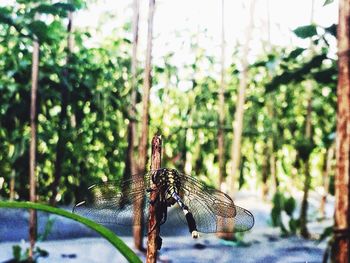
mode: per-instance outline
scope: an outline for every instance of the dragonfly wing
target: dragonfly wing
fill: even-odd
[[[226,194],[211,187],[209,187],[190,176],[184,174],[180,174],[181,186],[180,195],[185,203],[189,208],[192,213],[197,224],[198,231],[206,233],[221,232],[239,232],[248,230],[252,228],[254,224],[254,217],[249,211],[243,208],[236,206],[230,197]]]
[[[251,229],[254,225],[254,217],[251,212],[241,207],[237,206],[235,206],[236,212],[236,216],[234,217],[223,217],[217,216],[216,220],[217,230],[216,232],[243,232]]]
[[[149,200],[146,190],[148,188],[149,176],[145,175],[146,176],[133,176],[132,179],[123,181],[114,181],[93,185],[89,187],[87,196],[84,201],[79,203],[74,207],[73,212],[76,213],[100,223],[106,224],[129,225],[136,225],[142,223],[141,218],[147,216]]]

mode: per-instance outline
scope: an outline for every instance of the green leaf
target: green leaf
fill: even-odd
[[[287,214],[291,217],[292,217],[292,215],[296,207],[296,202],[294,198],[292,197],[289,198],[284,201],[284,209]]]
[[[52,5],[54,6],[54,7],[62,9],[68,11],[74,12],[76,9],[74,5],[66,3],[56,3]]]
[[[11,17],[11,12],[8,8],[2,7],[0,7],[0,23],[8,24],[9,25],[13,25],[13,21]]]
[[[32,14],[39,13],[46,14],[57,15],[62,17],[66,17],[68,11],[74,12],[75,11],[75,7],[71,4],[63,3],[56,3],[52,5],[46,4],[42,4],[32,9],[31,12]]]
[[[14,259],[19,262],[21,259],[21,247],[19,245],[15,245],[12,247],[13,255]]]
[[[323,70],[321,70],[312,74],[317,83],[325,85],[329,85],[334,84],[336,83],[337,73],[337,68],[335,67],[330,67],[330,68]]]
[[[257,67],[265,67],[267,63],[266,61],[259,61],[249,66],[250,68]]]
[[[294,59],[296,58],[306,50],[303,48],[296,48],[296,49],[292,51],[289,55],[287,59],[289,60],[290,59]]]
[[[334,230],[333,224],[332,226],[326,227],[323,232],[320,236],[318,240],[318,243],[320,243],[324,240],[329,237],[333,234],[333,228]]]
[[[23,37],[28,37],[28,36],[21,33],[22,27],[21,25],[16,23],[12,17],[12,15],[11,17],[12,10],[11,10],[7,8],[0,7],[0,24],[6,24],[15,28],[18,33]]]
[[[324,6],[325,6],[334,2],[334,0],[325,0],[323,7]]]
[[[42,21],[37,20],[32,22],[28,25],[28,27],[32,34],[33,34],[38,38],[40,42],[47,42],[48,38],[47,33],[48,28],[46,24]]]
[[[246,157],[244,156],[243,155],[242,160],[240,166],[239,182],[239,188],[240,190],[245,182],[244,171],[244,165],[246,161]]]
[[[72,3],[76,10],[78,9],[81,9],[85,7],[86,7],[86,3],[85,0],[73,0],[69,1]]]
[[[298,220],[296,220],[292,218],[291,218],[289,222],[290,233],[291,232],[293,234],[295,234],[297,230],[299,222],[298,224]]]
[[[297,140],[295,144],[295,148],[298,153],[299,157],[305,162],[308,160],[315,146],[314,145],[312,141],[312,140],[305,138],[301,138]]]
[[[326,28],[325,27],[325,31],[335,37],[337,36],[337,26],[336,24],[332,24],[332,25]]]
[[[281,215],[282,210],[283,206],[283,202],[284,198],[282,194],[278,192],[276,192],[272,199],[273,207],[271,211],[271,213],[272,225],[275,227],[279,226],[282,227],[283,225]]]
[[[53,6],[55,5],[40,4],[42,5],[40,5],[36,7],[31,10],[31,13],[36,14],[34,13],[48,14],[57,15],[59,14],[59,10],[58,9]]]
[[[45,250],[40,248],[41,247],[36,247],[35,253],[37,254],[37,257],[48,257],[49,253]]]
[[[54,223],[54,219],[50,217],[49,218],[45,226],[44,232],[43,233],[39,235],[38,240],[38,241],[42,241],[46,240],[52,229]]]
[[[281,212],[278,208],[274,207],[273,207],[271,211],[272,226],[276,227],[280,225],[281,219]]]
[[[100,234],[104,238],[110,242],[116,249],[120,251],[123,256],[130,262],[142,262],[135,253],[117,236],[110,230],[99,224],[91,220],[64,210],[46,205],[37,203],[29,202],[4,201],[0,201],[0,207],[7,208],[33,209],[42,211],[54,214],[68,218],[83,224]]]
[[[317,33],[316,26],[314,25],[306,25],[308,26],[303,26],[296,28],[293,32],[299,37],[304,39],[307,38],[311,37],[318,34]]]
[[[271,82],[266,85],[266,92],[271,92],[275,90],[281,85],[283,84],[296,83],[300,82],[307,78],[312,69],[319,68],[322,64],[325,59],[327,59],[327,55],[325,54],[321,54],[315,56],[309,61],[303,64],[298,68],[293,71],[285,71],[280,75],[275,76],[271,81]]]

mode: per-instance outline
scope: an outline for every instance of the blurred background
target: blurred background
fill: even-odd
[[[69,209],[84,198],[90,185],[104,181],[130,178],[130,174],[141,174],[149,169],[150,139],[156,133],[161,134],[163,141],[163,167],[175,168],[229,194],[237,203],[254,213],[256,225],[251,232],[234,236],[229,242],[208,235],[194,245],[187,232],[166,230],[165,249],[159,251],[165,262],[232,262],[233,255],[241,255],[241,262],[321,262],[327,245],[327,238],[332,231],[334,207],[335,150],[337,65],[336,28],[338,21],[338,1],[312,0],[305,1],[253,0],[206,0],[156,0],[154,13],[150,12],[149,1],[70,0],[66,1],[36,0],[1,0],[0,8],[0,200],[35,200]],[[83,245],[91,248],[91,237],[104,249],[118,258],[106,243],[81,226],[46,214],[39,214],[39,232],[47,230],[46,238],[50,240],[67,239],[66,243],[43,242],[41,246],[50,252],[43,262],[102,262],[99,253],[85,259],[79,252]],[[30,217],[26,211],[0,209],[0,261],[10,259],[13,245],[28,238],[27,223]],[[213,258],[199,258],[198,249],[206,249]],[[132,247],[131,229],[121,234]],[[183,249],[183,258],[176,253],[177,249]],[[85,238],[83,242],[75,242],[72,238]],[[29,246],[23,241],[22,250]],[[58,253],[57,246],[63,247]]]

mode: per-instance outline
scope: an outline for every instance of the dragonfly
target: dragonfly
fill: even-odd
[[[180,172],[175,169],[162,168],[157,170],[152,170],[143,175],[132,176],[131,179],[106,182],[92,185],[88,188],[87,195],[85,200],[75,205],[73,212],[91,219],[103,224],[130,225],[142,224],[142,220],[135,220],[135,218],[148,218],[149,206],[155,204],[151,202],[158,202],[158,222],[160,226],[165,223],[167,219],[168,209],[178,206],[174,215],[182,222],[188,225],[189,231],[194,239],[198,237],[198,232],[207,233],[222,233],[241,232],[249,230],[254,226],[254,215],[249,211],[236,205],[228,195],[205,184],[193,177]],[[158,193],[156,200],[151,201],[149,197],[152,184],[156,185]],[[142,201],[143,206],[135,206]]]

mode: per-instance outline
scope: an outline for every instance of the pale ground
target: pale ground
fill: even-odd
[[[261,202],[259,198],[251,194],[240,194],[235,203],[248,209],[255,215],[255,226],[251,231],[245,234],[244,239],[246,246],[223,241],[215,237],[215,235],[204,234],[197,240],[193,240],[187,230],[186,226],[175,226],[170,223],[162,227],[163,244],[160,254],[159,262],[270,262],[322,262],[322,258],[326,245],[326,241],[319,244],[314,241],[307,241],[295,236],[287,238],[281,237],[279,229],[271,228],[268,223],[270,210],[270,205]],[[49,240],[38,244],[39,247],[49,252],[49,257],[41,259],[37,262],[65,262],[72,263],[83,262],[90,263],[125,262],[121,254],[117,251],[106,241],[100,238],[90,230],[79,224],[59,217],[55,217],[54,227],[48,238]],[[12,258],[12,246],[19,243],[25,249],[29,244],[22,240],[27,237],[27,223],[28,215],[25,211],[0,209],[0,263]],[[332,220],[326,220],[321,223],[315,222],[308,224],[312,233],[321,233],[324,227],[332,224]],[[125,228],[115,231],[122,235],[122,239],[131,247],[133,247],[130,229]],[[310,199],[310,217],[314,218],[316,214],[316,207],[312,204],[318,204],[319,197],[314,194]],[[39,229],[43,229],[47,218],[47,214],[41,214],[39,222]],[[332,200],[328,207],[328,217],[332,217]],[[143,254],[139,254],[141,258],[145,258]]]

